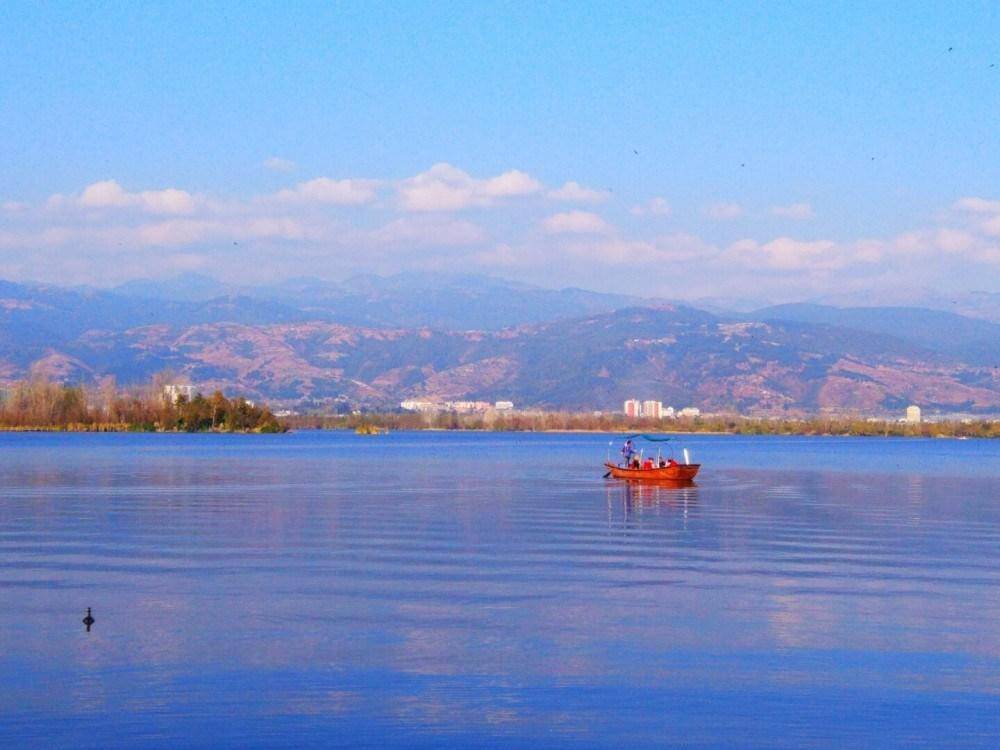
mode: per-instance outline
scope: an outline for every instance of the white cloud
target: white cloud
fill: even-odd
[[[116,180],[104,180],[89,185],[82,192],[76,202],[81,207],[92,209],[137,208],[147,213],[179,215],[193,213],[197,207],[196,199],[187,191],[171,188],[133,193],[127,192]],[[54,195],[50,200],[50,205],[59,206],[67,205],[67,201],[62,196]]]
[[[998,215],[981,223],[980,228],[986,234],[992,237],[1000,237],[1000,215]]]
[[[713,220],[721,221],[732,220],[743,216],[745,212],[743,207],[740,204],[732,202],[723,202],[710,205],[705,208],[703,212],[705,216]]]
[[[672,213],[672,209],[669,203],[663,197],[653,197],[644,203],[633,206],[630,210],[630,213],[636,216],[667,216]]]
[[[144,191],[139,194],[140,203],[147,212],[158,214],[188,214],[194,212],[196,208],[196,202],[192,195],[182,190],[170,188],[158,191]]]
[[[857,275],[869,274],[877,268],[887,273],[891,268],[901,280],[911,273],[931,272],[941,274],[961,263],[992,265],[1000,263],[1000,246],[974,231],[952,227],[912,230],[886,239],[862,239],[846,242],[837,242],[825,239],[805,241],[783,236],[764,242],[748,239],[740,240],[727,247],[721,257],[752,270],[769,270],[790,275],[837,271]]]
[[[536,264],[539,256],[533,249],[517,248],[507,243],[500,243],[493,247],[475,254],[472,259],[475,264],[489,267],[510,268],[526,268]]]
[[[976,213],[1000,214],[1000,200],[990,200],[977,197],[965,197],[960,199],[954,204],[954,208],[961,211]]]
[[[482,184],[482,193],[491,197],[510,197],[526,195],[539,191],[542,187],[540,183],[525,173],[515,169],[486,180]]]
[[[86,187],[82,192],[79,198],[79,203],[86,207],[100,208],[111,207],[123,207],[130,204],[130,196],[115,180],[106,180],[94,183]]]
[[[478,179],[447,163],[438,163],[426,171],[400,182],[398,188],[400,204],[403,209],[417,212],[454,211],[476,206],[490,206],[499,199],[529,195],[541,190],[543,185],[529,175],[518,170],[511,170],[489,179]]]
[[[84,246],[89,249],[121,247],[137,248],[148,247],[175,247],[209,243],[257,240],[319,241],[328,237],[328,229],[321,225],[310,225],[291,217],[242,217],[237,219],[212,219],[178,218],[152,221],[131,225],[116,224],[102,226],[80,225],[50,226],[40,230],[0,233],[0,247],[45,247]]]
[[[567,181],[563,186],[557,189],[551,190],[547,193],[547,197],[556,200],[569,202],[586,203],[590,203],[594,204],[603,202],[607,200],[610,194],[606,191],[597,190],[583,186],[579,183],[575,181]]]
[[[768,242],[760,243],[751,239],[740,240],[729,246],[726,252],[733,259],[749,267],[764,266],[771,269],[787,271],[810,269],[814,270],[840,268],[850,261],[840,252],[837,243],[828,240],[808,241],[801,241],[786,237],[780,237]]]
[[[369,239],[380,245],[439,246],[465,246],[479,244],[486,240],[487,236],[484,230],[476,224],[468,221],[422,217],[401,217],[379,228],[368,235]]]
[[[378,184],[377,180],[353,179],[345,179],[337,180],[321,177],[300,183],[292,188],[279,191],[275,196],[277,200],[285,202],[332,204],[341,205],[359,205],[372,202],[376,197]]]
[[[787,205],[780,205],[772,206],[770,210],[771,214],[778,217],[799,220],[805,220],[814,218],[815,214],[810,204],[805,202],[800,202]]]
[[[914,229],[891,236],[838,241],[822,237],[753,236],[723,247],[711,244],[692,234],[657,235],[652,220],[618,228],[588,206],[559,206],[570,210],[558,212],[548,200],[586,199],[588,189],[570,181],[547,193],[533,177],[516,169],[480,179],[448,164],[440,164],[405,181],[316,178],[268,195],[233,197],[199,195],[175,188],[131,192],[114,180],[97,181],[75,194],[54,195],[43,205],[10,201],[0,205],[0,263],[28,269],[51,265],[69,279],[67,268],[86,269],[89,257],[94,268],[113,275],[148,260],[151,267],[172,253],[222,270],[222,256],[264,266],[254,272],[314,272],[323,262],[344,269],[507,268],[525,280],[545,278],[556,270],[572,283],[601,288],[630,285],[660,294],[679,278],[685,290],[753,286],[824,292],[868,279],[871,283],[930,284],[944,278],[952,285],[982,283],[1000,262],[1000,201],[964,197]],[[506,202],[509,207],[498,216],[476,215],[476,223],[446,212],[469,207],[497,206]],[[653,198],[631,209],[640,216],[666,215],[671,207],[663,198]],[[807,203],[772,207],[771,212],[796,219],[811,214]],[[739,204],[719,204],[712,212],[718,219],[745,215]],[[398,191],[398,202],[379,200],[384,190]],[[719,229],[703,219],[705,234]],[[547,204],[552,214],[537,214]],[[521,195],[531,200],[510,203]]]
[[[964,197],[954,203],[952,208],[959,213],[952,217],[966,224],[968,229],[973,232],[984,234],[989,237],[1000,237],[1000,200],[991,200],[978,197]]]
[[[555,214],[546,218],[542,223],[544,230],[550,234],[602,234],[610,232],[612,228],[604,219],[595,213],[583,211],[570,211]]]
[[[681,263],[695,260],[702,261],[709,260],[718,253],[717,248],[695,236],[684,233],[657,237],[652,240],[633,240],[617,238],[601,239],[591,242],[570,244],[566,249],[575,257],[584,259],[588,262],[615,266],[623,264],[637,264],[653,272],[665,270],[668,264]]]
[[[266,159],[262,162],[262,166],[266,169],[270,171],[285,173],[293,172],[297,169],[297,165],[294,161],[277,156],[273,156]]]
[[[976,244],[976,237],[967,231],[950,228],[941,228],[936,233],[934,244],[943,251],[949,253],[961,253],[970,249]]]

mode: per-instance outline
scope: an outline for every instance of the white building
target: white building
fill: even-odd
[[[451,402],[446,402],[445,406],[449,410],[462,413],[485,412],[493,406],[488,402],[478,401],[453,401]]]
[[[921,410],[919,406],[915,405],[910,405],[906,408],[905,417],[905,421],[908,423],[919,424],[922,420]]]
[[[498,411],[510,411],[514,409],[514,404],[510,401],[496,401],[494,405],[494,409]]]
[[[626,416],[636,418],[642,416],[642,404],[636,399],[629,399],[624,402],[624,412]]]
[[[696,407],[689,406],[681,409],[677,414],[677,416],[682,417],[696,417],[701,414],[700,409]]]
[[[662,418],[667,419],[672,419],[676,417],[675,409],[671,406],[668,406],[663,409],[662,414]]]
[[[176,404],[182,395],[189,401],[193,399],[196,394],[196,390],[194,385],[186,384],[168,384],[163,386],[163,393],[164,399],[172,404]]]
[[[642,405],[642,416],[649,418],[662,419],[663,411],[662,402],[655,400],[645,400]]]
[[[439,404],[431,401],[411,400],[405,400],[400,403],[401,408],[408,411],[425,412],[436,411],[444,408]]]

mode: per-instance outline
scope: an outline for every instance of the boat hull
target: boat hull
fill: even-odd
[[[611,477],[617,479],[640,481],[669,481],[673,482],[694,480],[700,468],[700,464],[676,464],[665,467],[660,467],[649,469],[634,469],[624,468],[606,462],[605,466],[609,471]]]

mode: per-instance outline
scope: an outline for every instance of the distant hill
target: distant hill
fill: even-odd
[[[898,412],[911,401],[930,410],[1000,412],[1000,373],[986,354],[996,327],[955,316],[942,318],[927,311],[869,309],[855,312],[804,305],[769,308],[747,318],[716,314],[681,305],[644,306],[571,314],[581,306],[609,306],[620,299],[571,289],[557,292],[479,280],[436,282],[443,301],[434,303],[423,281],[375,278],[355,279],[350,296],[309,279],[286,283],[263,299],[244,293],[202,301],[152,300],[112,293],[0,282],[0,383],[37,373],[68,382],[92,383],[111,374],[122,384],[144,382],[164,368],[180,373],[207,390],[217,387],[287,406],[328,408],[334,403],[391,409],[404,398],[511,400],[524,407],[619,410],[625,397],[654,398],[675,405],[744,412],[795,413],[824,409]],[[491,306],[523,309],[508,318],[520,323],[499,330],[467,325]],[[426,324],[388,325],[412,315]],[[551,319],[523,323],[524,317],[545,312]],[[940,344],[943,329],[954,334],[949,345]]]
[[[199,274],[187,274],[163,281],[139,280],[114,288],[115,294],[132,298],[160,299],[175,302],[202,302],[224,295],[274,302],[306,312],[313,319],[380,327],[428,327],[453,330],[497,330],[507,327],[610,311],[643,303],[640,297],[600,293],[573,288],[553,290],[480,275],[412,273],[386,277],[362,275],[337,283],[308,278],[297,278],[270,285],[251,287],[233,287]]]
[[[970,318],[948,312],[909,307],[867,307],[847,308],[810,304],[786,304],[766,308],[750,313],[745,317],[755,320],[781,320],[837,326],[865,332],[889,335],[931,350],[974,364],[989,366],[1000,366],[1000,325],[984,320]]]
[[[1000,292],[976,291],[957,293],[944,293],[931,289],[911,289],[902,288],[880,290],[878,295],[879,307],[892,306],[937,310],[1000,324]],[[846,292],[828,295],[808,301],[815,304],[845,308],[872,307],[872,292]]]
[[[187,272],[170,278],[161,280],[143,279],[132,280],[113,288],[112,292],[119,296],[144,299],[155,299],[185,302],[200,302],[226,296],[236,296],[247,291],[239,287],[223,283],[213,277],[192,272]]]
[[[181,327],[222,321],[245,324],[262,324],[309,319],[309,314],[276,302],[245,297],[223,297],[197,302],[186,302],[133,298],[110,292],[94,290],[74,290],[45,285],[26,285],[0,281],[0,355],[23,364],[43,351],[68,347],[82,335],[92,331],[121,331],[143,326],[162,325]]]

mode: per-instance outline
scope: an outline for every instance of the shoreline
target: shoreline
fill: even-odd
[[[259,434],[282,434],[290,430],[278,431],[271,431],[259,429],[248,429],[236,430],[214,429],[185,430],[181,429],[148,429],[138,426],[123,426],[119,427],[103,425],[85,426],[62,426],[48,425],[46,426],[0,426],[0,433],[54,433],[77,434],[173,434],[177,435],[216,434],[246,435]]]
[[[667,421],[642,421],[631,423],[609,416],[554,412],[542,414],[515,414],[497,419],[479,414],[442,413],[433,415],[406,413],[295,416],[282,418],[282,424],[291,429],[379,430],[400,431],[446,431],[629,434],[633,433],[738,435],[907,437],[1000,438],[1000,419],[934,421],[911,423],[892,421],[871,421],[867,418],[819,417],[781,420],[712,416]]]
[[[561,412],[517,414],[496,418],[481,414],[442,413],[431,415],[408,413],[379,413],[343,415],[296,415],[277,419],[264,410],[266,418],[254,423],[216,423],[210,418],[185,420],[101,421],[80,420],[19,423],[10,417],[0,422],[0,432],[77,433],[246,434],[278,434],[288,431],[324,430],[354,432],[361,437],[373,437],[389,432],[472,432],[625,435],[629,434],[762,436],[924,438],[1000,438],[1000,420],[991,419],[910,423],[894,421],[873,421],[868,418],[831,418],[760,419],[741,417],[707,416],[673,420],[641,420],[636,423],[624,422],[621,417]]]
[[[128,434],[191,435],[277,435],[298,432],[327,432],[356,433],[352,427],[314,427],[306,426],[288,427],[284,432],[272,432],[257,430],[153,430],[133,428],[109,429],[104,427],[86,428],[70,428],[54,426],[0,426],[0,434],[32,433],[37,434]],[[739,431],[695,430],[645,430],[651,434],[685,436],[782,437],[831,438],[935,439],[967,440],[972,439],[991,440],[1000,437],[996,434],[967,435],[963,434],[923,434],[843,432],[777,431],[764,433]],[[642,434],[634,429],[585,429],[581,428],[565,429],[556,428],[544,429],[495,429],[479,427],[445,428],[438,427],[406,428],[389,429],[386,433],[358,434],[358,437],[378,437],[388,433],[404,432],[500,434],[548,434],[613,435]]]

